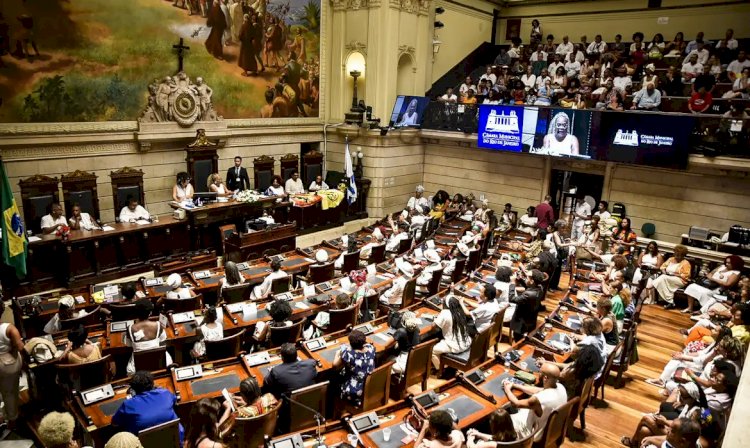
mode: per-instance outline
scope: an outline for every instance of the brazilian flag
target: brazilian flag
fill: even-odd
[[[10,184],[1,159],[0,160],[0,213],[0,229],[2,229],[2,262],[7,265],[15,268],[17,277],[21,278],[26,275],[26,265],[27,247],[28,243],[23,222],[10,187]]]

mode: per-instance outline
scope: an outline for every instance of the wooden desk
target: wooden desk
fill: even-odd
[[[178,381],[174,370],[171,371],[171,378],[174,385],[175,393],[181,407],[204,398],[220,397],[222,389],[226,388],[232,394],[239,392],[240,382],[249,377],[249,373],[244,364],[235,359],[231,359],[218,362],[208,363],[203,363],[203,373],[202,377],[182,381]]]
[[[247,359],[249,355],[242,356],[241,361],[251,376],[255,377],[258,382],[259,386],[263,387],[264,380],[265,378],[273,367],[282,363],[283,362],[279,354],[280,352],[280,347],[264,351],[269,354],[270,361],[268,363],[252,366],[249,365]],[[305,350],[298,350],[298,359],[303,360],[310,359]],[[265,352],[256,352],[253,354],[259,354]],[[318,372],[322,371],[318,366]]]
[[[248,233],[234,233],[225,242],[226,256],[233,260],[243,261],[261,257],[264,251],[270,249],[274,249],[278,251],[285,251],[284,247],[294,248],[296,243],[297,231],[295,224],[287,224]],[[239,230],[244,227],[238,227]]]

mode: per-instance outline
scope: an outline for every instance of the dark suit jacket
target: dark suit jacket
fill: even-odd
[[[226,184],[229,189],[233,191],[238,189],[243,190],[250,189],[250,183],[247,171],[244,167],[240,167],[239,182],[236,181],[237,175],[236,177],[235,167],[233,166],[227,171]]]
[[[315,384],[315,380],[317,373],[315,361],[310,359],[297,361],[290,363],[284,363],[274,366],[266,376],[263,383],[263,392],[270,392],[279,400],[283,394],[289,394],[294,390]]]
[[[541,287],[536,286],[525,290],[522,294],[510,299],[511,302],[516,304],[516,309],[510,324],[510,329],[516,333],[527,333],[536,328],[538,311],[538,306],[542,299],[542,291]]]

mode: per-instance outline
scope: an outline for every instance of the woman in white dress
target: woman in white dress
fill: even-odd
[[[670,257],[660,268],[662,274],[653,281],[649,279],[647,286],[647,291],[650,298],[650,303],[654,303],[657,293],[659,298],[666,302],[665,308],[668,309],[674,308],[674,294],[677,290],[685,287],[690,279],[691,273],[691,268],[690,263],[684,258],[687,254],[687,248],[682,245],[676,245],[674,249],[673,257]]]
[[[245,283],[245,279],[240,273],[235,262],[227,261],[225,264],[224,270],[225,276],[221,279],[219,288],[218,297],[222,298],[222,291],[226,288],[231,288]]]
[[[272,183],[272,185],[268,187],[264,193],[267,196],[279,196],[276,202],[280,202],[286,197],[286,193],[282,184],[281,178],[278,176],[274,176]]]
[[[140,300],[135,306],[136,321],[127,329],[125,340],[126,345],[132,348],[134,352],[158,348],[167,339],[167,335],[159,321],[151,321],[149,318],[155,306],[148,300]],[[136,370],[133,356],[131,356],[126,369],[128,375],[134,374]],[[172,359],[169,353],[165,352],[166,365],[172,364]]]
[[[434,320],[434,324],[442,331],[442,339],[433,347],[432,360],[433,366],[437,369],[440,364],[440,356],[446,353],[450,353],[454,354],[463,352],[469,348],[471,343],[466,315],[459,301],[453,295],[448,295],[445,300],[443,309]]]
[[[194,194],[194,190],[190,182],[190,176],[186,172],[181,172],[177,174],[176,183],[173,188],[172,197],[174,201],[180,203],[188,200],[192,200]]]
[[[218,319],[218,314],[215,307],[208,307],[205,312],[205,315],[203,320],[196,335],[201,339],[196,341],[190,354],[195,358],[199,358],[205,355],[206,350],[205,341],[217,341],[223,339],[224,336],[222,323]]]
[[[183,284],[181,275],[177,273],[174,273],[167,277],[167,285],[171,287],[172,289],[166,293],[166,299],[185,299],[197,296],[196,295],[192,288],[188,288]]]
[[[228,189],[225,184],[221,177],[218,173],[215,173],[210,176],[209,187],[211,192],[215,192],[220,197],[227,197],[232,196],[233,192]]]
[[[64,320],[83,317],[87,315],[87,311],[83,309],[76,311],[75,308],[75,301],[73,296],[69,295],[63,295],[58,301],[58,311],[44,327],[44,332],[47,334],[53,334],[61,331],[61,320]]]
[[[632,287],[633,289],[637,288],[643,278],[644,274],[642,268],[645,270],[655,270],[664,263],[663,255],[659,251],[658,245],[654,240],[648,243],[646,248],[639,256],[636,262],[637,268],[634,273],[632,283]]]
[[[695,283],[691,284],[685,289],[685,293],[688,297],[688,307],[681,312],[686,313],[692,313],[694,310],[696,300],[701,304],[701,310],[706,309],[717,301],[714,296],[723,292],[736,286],[740,279],[740,272],[744,266],[744,262],[742,258],[736,255],[732,255],[725,258],[724,263],[713,270],[706,277],[709,283],[706,286]]]

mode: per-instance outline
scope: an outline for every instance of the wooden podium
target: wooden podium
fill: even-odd
[[[270,249],[279,252],[284,252],[292,250],[296,247],[296,223],[291,223],[263,230],[246,233],[234,233],[228,237],[225,243],[226,252],[225,255],[226,259],[238,262],[260,258]]]

